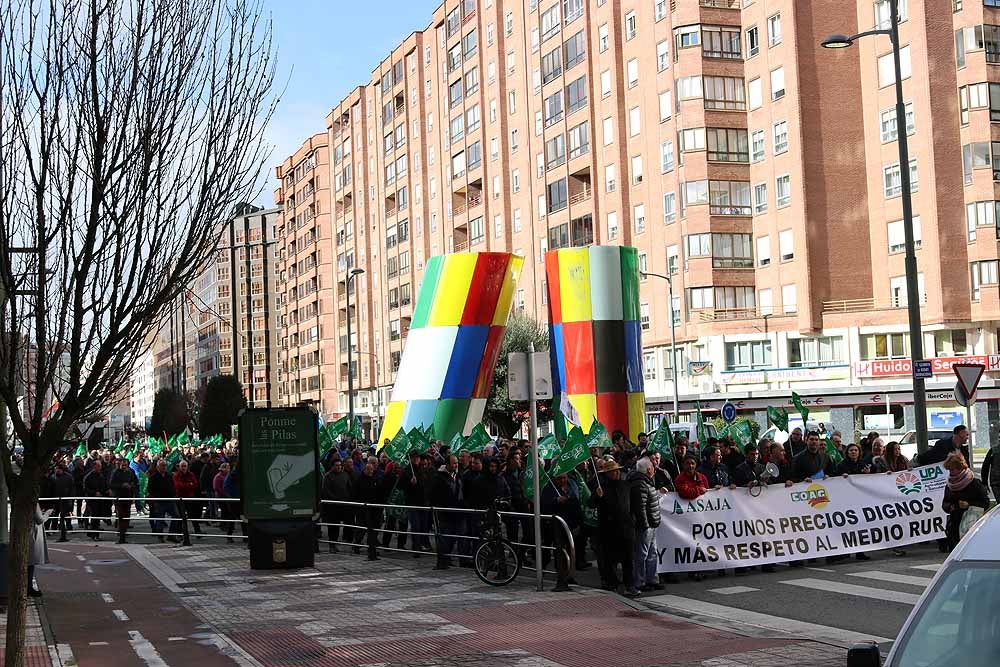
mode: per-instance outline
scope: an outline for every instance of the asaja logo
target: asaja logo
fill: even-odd
[[[822,485],[816,484],[811,484],[803,491],[795,491],[790,494],[792,502],[806,502],[814,509],[824,509],[830,502],[830,498],[828,492]]]
[[[922,483],[918,476],[912,472],[908,471],[904,471],[896,475],[895,482],[898,490],[905,495],[909,495],[919,493],[923,487]]]

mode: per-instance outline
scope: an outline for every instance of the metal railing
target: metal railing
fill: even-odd
[[[321,500],[320,521],[315,522],[317,552],[320,544],[363,547],[362,539],[369,530],[383,538],[377,548],[389,551],[416,554],[429,553],[432,537],[438,558],[472,559],[476,544],[480,539],[479,526],[489,510],[412,505],[403,505]],[[200,537],[235,539],[232,532],[216,533],[201,532],[199,527],[209,523],[240,525],[242,535],[236,537],[246,540],[246,517],[231,513],[235,518],[214,517],[214,510],[227,503],[240,503],[240,498],[188,497],[59,496],[38,498],[43,506],[55,505],[55,510],[46,523],[46,533],[59,535],[58,542],[68,542],[70,535],[84,533],[89,535],[150,536],[176,539],[184,546],[192,546],[191,536]],[[565,567],[566,572],[542,571],[567,577],[575,561],[575,544],[572,532],[564,520],[557,515],[543,514],[542,550],[552,555],[557,567]],[[524,554],[533,553],[535,536],[531,513],[507,511],[500,513],[502,525],[508,530],[515,525],[526,541],[517,541],[508,535],[509,541]],[[464,545],[443,554],[443,538]],[[411,524],[418,515],[428,519],[428,531]],[[339,510],[340,521],[328,522],[323,519],[329,513],[323,510]],[[133,522],[149,522],[149,531],[133,529]],[[369,519],[372,509],[383,514],[377,524]],[[137,505],[145,506],[147,513],[132,513]],[[128,515],[118,513],[122,503],[129,508]],[[396,536],[396,547],[389,546],[392,536]],[[154,503],[170,504],[166,507],[153,508]],[[534,563],[523,568],[532,569],[543,565]],[[332,528],[342,539],[330,539],[333,535]],[[392,514],[406,512],[402,520]],[[188,511],[191,504],[198,505],[194,512]],[[323,528],[327,528],[327,540],[322,537]],[[157,530],[158,524],[166,524],[165,529]],[[114,524],[121,521],[128,521],[128,525]],[[360,516],[365,523],[356,522]],[[77,527],[69,528],[75,520]],[[401,547],[408,542],[411,548]],[[402,524],[406,530],[397,529]]]
[[[907,303],[906,295],[896,298],[881,299],[867,298],[844,300],[824,301],[822,310],[823,314],[834,313],[851,313],[905,308]],[[921,304],[926,304],[926,295],[921,295],[919,300]]]

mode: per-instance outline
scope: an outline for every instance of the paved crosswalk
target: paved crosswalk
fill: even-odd
[[[644,603],[679,615],[702,618],[730,624],[743,624],[767,632],[802,635],[846,646],[861,641],[891,642],[941,564],[942,556],[930,547],[912,551],[908,556],[901,558],[882,552],[865,562],[847,561],[806,568],[778,568],[777,572],[767,574],[755,572],[736,581],[711,577],[701,582],[684,581],[681,585],[667,587],[667,594],[643,598]]]

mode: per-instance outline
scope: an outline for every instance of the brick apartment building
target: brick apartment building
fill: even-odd
[[[897,434],[912,424],[899,174],[890,42],[874,36],[835,52],[818,46],[831,33],[851,34],[888,24],[888,2],[816,0],[445,0],[426,27],[409,35],[372,70],[371,78],[333,106],[321,130],[277,168],[277,303],[279,319],[279,392],[284,402],[314,402],[326,417],[346,412],[347,346],[352,345],[357,412],[376,421],[386,405],[427,257],[457,251],[511,250],[527,258],[513,308],[546,320],[544,253],[549,249],[594,243],[635,245],[644,271],[671,276],[673,299],[666,280],[650,276],[640,282],[647,406],[651,415],[671,410],[671,366],[677,364],[682,411],[692,410],[695,398],[712,411],[727,397],[762,421],[766,404],[787,404],[792,389],[809,398],[816,418],[849,432],[868,415],[888,414]],[[928,385],[932,428],[953,413],[951,360],[972,355],[1000,370],[1000,282],[998,267],[996,179],[1000,178],[1000,142],[992,139],[1000,117],[1000,0],[901,0],[901,44],[917,235],[925,352],[939,372]],[[1000,388],[989,373],[975,410],[978,438],[1000,420]],[[351,282],[352,339],[347,341],[347,277],[354,268],[365,271]],[[677,350],[670,349],[670,319],[676,324]]]

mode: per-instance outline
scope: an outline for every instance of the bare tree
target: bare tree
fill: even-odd
[[[170,304],[189,286],[218,241],[216,231],[238,203],[254,199],[268,155],[262,134],[274,110],[274,55],[269,18],[264,17],[258,0],[6,0],[0,8],[0,287],[0,400],[8,409],[16,438],[25,447],[19,475],[12,469],[10,444],[0,447],[3,471],[11,490],[10,598],[6,642],[6,664],[20,667],[24,658],[27,554],[40,481],[69,428],[101,412],[107,403],[127,387],[135,361],[147,347],[147,335],[161,326]]]

